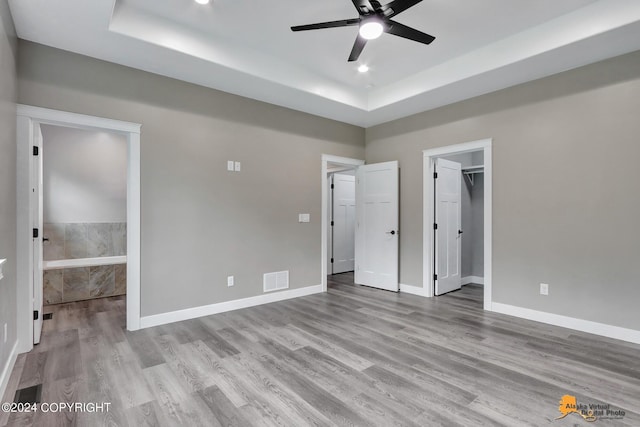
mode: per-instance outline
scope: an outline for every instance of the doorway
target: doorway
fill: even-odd
[[[38,214],[40,204],[34,194],[41,179],[39,154],[41,149],[40,134],[40,125],[48,125],[94,132],[106,132],[122,135],[126,141],[127,160],[126,197],[126,245],[127,249],[126,294],[127,330],[136,330],[140,328],[140,126],[138,124],[30,106],[19,105],[17,114],[18,180],[17,224],[18,238],[17,244],[18,288],[17,302],[19,307],[18,332],[21,352],[31,351],[34,342],[35,314],[36,289],[43,289],[34,282],[34,277],[39,277],[43,269],[42,257],[38,256],[42,249],[43,218]]]
[[[434,190],[434,228],[436,237],[434,242],[435,288],[434,292],[436,296],[461,289],[463,285],[473,284],[481,286],[484,282],[483,277],[483,241],[484,167],[482,150],[433,157],[436,176]]]
[[[327,272],[333,270],[328,267],[330,230],[329,189],[331,168],[356,169],[355,186],[355,255],[354,282],[358,284],[395,292],[399,292],[399,257],[399,165],[397,161],[391,161],[365,165],[361,160],[322,155],[322,250],[321,254],[323,291],[326,291]]]
[[[126,292],[126,223],[127,141],[125,135],[109,132],[101,132],[43,124],[39,126],[42,138],[38,155],[42,177],[39,183],[42,217],[39,227],[42,231],[42,254],[36,253],[35,265],[42,265],[43,272],[42,287],[43,311],[49,313],[65,308],[57,305],[108,297],[118,297],[122,301]],[[38,328],[34,332],[34,343],[38,341]],[[38,296],[40,291],[35,284],[34,294]],[[39,281],[40,277],[34,277],[34,283]]]
[[[355,188],[355,168],[347,168],[339,165],[329,164],[328,201],[329,210],[328,214],[329,218],[328,235],[328,263],[327,268],[329,276],[354,271],[355,261],[355,233],[356,211]]]
[[[321,226],[322,230],[321,241],[321,263],[322,267],[321,272],[321,280],[323,292],[327,292],[327,274],[333,274],[333,270],[331,260],[334,248],[332,240],[333,236],[333,231],[331,225],[333,208],[332,204],[331,187],[332,175],[336,174],[341,174],[349,176],[351,174],[355,175],[355,170],[360,166],[365,164],[364,160],[328,155],[322,155],[322,195],[321,208],[322,213]]]
[[[492,235],[491,230],[492,218],[491,201],[492,197],[491,186],[492,174],[491,139],[481,140],[424,151],[423,166],[423,228],[423,282],[429,297],[452,290],[465,283],[478,283],[483,285],[484,309],[491,310],[491,283]],[[468,222],[463,228],[462,216],[449,212],[447,218],[445,206],[456,198],[450,194],[438,196],[438,181],[442,176],[438,170],[438,162],[450,162],[444,167],[451,171],[457,168],[457,172],[448,174],[460,183],[460,193],[464,187],[472,198],[474,193],[481,201],[480,207],[482,214],[475,216],[481,218],[480,224]],[[465,232],[464,227],[471,231],[471,238],[466,240],[469,244],[466,251],[467,264],[464,268],[463,240]],[[474,260],[473,247],[473,234],[483,237],[480,248],[475,246],[476,257],[482,254],[482,261]],[[451,278],[453,282],[440,288],[438,280]],[[438,210],[437,203],[443,204]],[[482,191],[478,191],[482,183]],[[456,205],[455,200],[450,206]],[[441,193],[448,192],[441,189]],[[459,202],[458,207],[463,203]]]

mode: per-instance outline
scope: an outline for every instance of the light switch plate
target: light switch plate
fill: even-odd
[[[548,295],[549,293],[549,285],[545,283],[540,283],[540,294],[543,295]]]
[[[230,171],[234,171],[234,161],[230,160],[227,163],[227,170]]]
[[[236,161],[234,165],[235,170],[236,172],[240,172],[241,170],[241,162]]]
[[[227,281],[228,287],[230,287],[234,286],[234,276],[228,276]]]
[[[302,223],[309,223],[310,221],[310,214],[299,214],[299,222]]]

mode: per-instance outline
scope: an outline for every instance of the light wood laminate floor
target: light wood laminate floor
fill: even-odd
[[[42,402],[110,402],[109,412],[0,413],[0,426],[254,426],[419,426],[542,425],[640,426],[640,346],[482,311],[482,288],[473,284],[445,296],[429,299],[353,285],[351,273],[331,277],[327,293],[131,332],[125,332],[125,299],[119,297],[53,306],[53,319],[45,321],[42,342],[32,352],[19,356],[3,401],[11,401],[16,389],[42,383]],[[608,404],[627,413],[623,419],[587,422],[575,413],[559,420],[558,401],[566,394],[575,396],[580,404]]]

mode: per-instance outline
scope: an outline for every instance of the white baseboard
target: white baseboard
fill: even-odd
[[[419,296],[427,297],[427,292],[426,288],[403,284],[401,282],[400,287],[400,292],[406,293]]]
[[[141,328],[146,328],[201,317],[231,311],[290,299],[314,294],[323,292],[322,285],[316,285],[307,287],[276,292],[225,302],[196,307],[143,317],[139,320]]]
[[[640,344],[640,330],[635,330],[571,317],[519,307],[495,302],[491,303],[491,311],[499,313],[567,328],[602,336]]]
[[[472,283],[482,285],[484,285],[484,277],[478,276],[467,276],[462,278],[462,285],[466,285]]]
[[[5,392],[18,355],[18,341],[16,341],[10,353],[9,352],[9,357],[0,375],[0,399],[2,399]]]

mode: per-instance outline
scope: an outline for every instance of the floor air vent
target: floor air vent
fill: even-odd
[[[45,313],[43,316],[43,320],[51,320],[53,316],[53,313]]]
[[[289,271],[280,271],[282,272],[265,273],[263,280],[263,286],[264,292],[268,292],[277,290],[286,289],[289,287]]]
[[[42,383],[37,385],[17,390],[16,391],[14,399],[14,403],[40,403],[41,401]]]

